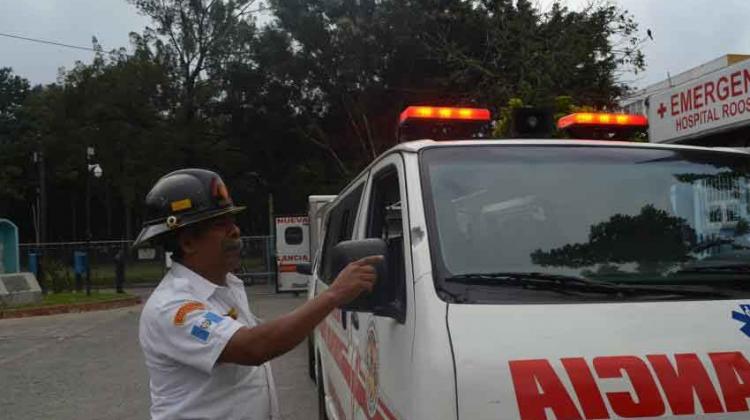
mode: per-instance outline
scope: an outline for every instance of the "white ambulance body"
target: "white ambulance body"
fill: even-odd
[[[386,256],[376,298],[333,313],[316,329],[314,344],[321,419],[556,419],[679,418],[748,419],[750,392],[750,223],[750,155],[743,152],[668,145],[563,140],[406,142],[383,154],[342,191],[328,209],[322,251],[313,269],[317,295],[325,291],[337,273],[336,256],[343,249],[381,249]]]
[[[326,214],[326,210],[330,207],[330,203],[338,196],[332,195],[312,195],[308,197],[308,213],[310,238],[309,249],[310,261],[314,261],[317,257],[323,242],[323,234],[324,222]],[[308,298],[314,297],[314,277],[309,274]]]
[[[276,292],[290,292],[297,293],[308,291],[309,277],[296,271],[297,264],[310,264],[310,241],[309,218],[305,216],[280,216],[275,218],[276,234],[277,274]]]

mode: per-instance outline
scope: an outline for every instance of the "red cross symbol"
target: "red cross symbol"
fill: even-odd
[[[660,103],[660,105],[657,111],[660,117],[660,119],[663,119],[665,112],[666,114],[667,109],[664,104],[665,103]]]

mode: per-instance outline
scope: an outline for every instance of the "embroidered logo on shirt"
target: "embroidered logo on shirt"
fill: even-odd
[[[233,307],[229,309],[229,310],[225,316],[228,316],[235,320],[237,320],[238,316],[238,312],[236,308]]]
[[[208,341],[212,327],[222,322],[224,318],[215,313],[211,312],[206,312],[193,326],[191,330],[191,335],[204,342]]]
[[[189,313],[197,310],[201,310],[205,309],[205,305],[203,303],[195,301],[189,301],[178,308],[173,320],[174,325],[179,326],[184,325],[186,318]]]

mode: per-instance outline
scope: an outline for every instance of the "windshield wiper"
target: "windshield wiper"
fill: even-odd
[[[689,296],[694,297],[727,297],[723,293],[703,288],[682,287],[651,285],[628,285],[602,281],[596,281],[576,276],[531,272],[497,272],[493,273],[468,273],[448,277],[445,281],[471,285],[490,285],[531,287],[545,290],[589,292],[594,293],[604,293],[622,295],[641,295],[645,294]]]
[[[704,264],[682,269],[677,272],[678,274],[701,273],[712,273],[735,274],[739,274],[750,273],[750,264],[746,263],[740,263],[734,264],[731,263],[727,264],[714,264],[710,265]]]
[[[716,239],[707,241],[697,244],[690,249],[690,251],[695,252],[701,252],[712,248],[717,246],[726,245],[730,245],[734,249],[739,249],[746,250],[750,249],[750,246],[744,245],[737,242],[736,240],[727,238]]]

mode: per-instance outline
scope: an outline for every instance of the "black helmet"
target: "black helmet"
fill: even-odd
[[[146,197],[147,215],[141,231],[134,243],[133,247],[141,246],[156,239],[162,239],[166,234],[195,223],[227,214],[234,214],[242,211],[246,208],[235,206],[223,181],[217,173],[202,169],[183,169],[168,174],[159,179]]]

